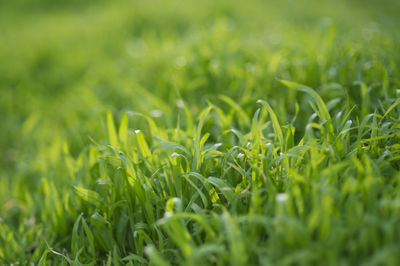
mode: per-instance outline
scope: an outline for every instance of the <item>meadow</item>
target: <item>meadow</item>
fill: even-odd
[[[28,0],[0,1],[0,265],[341,265],[400,265],[400,16],[400,3],[395,0],[353,0],[211,1],[160,1]]]

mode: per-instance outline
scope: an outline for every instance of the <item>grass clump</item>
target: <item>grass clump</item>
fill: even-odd
[[[249,3],[206,1],[202,4],[170,2],[161,9],[159,1],[133,3],[121,0],[115,2],[48,4],[46,0],[34,8],[29,1],[0,4],[3,9],[2,23],[3,39],[9,43],[0,42],[0,59],[10,63],[0,66],[0,113],[3,117],[0,145],[3,152],[0,156],[0,263],[6,265],[367,265],[398,265],[400,261],[400,165],[399,36],[397,30],[396,3],[387,0],[386,6],[367,1],[358,9],[359,2],[324,2],[318,6],[306,1],[269,4],[257,1]]]

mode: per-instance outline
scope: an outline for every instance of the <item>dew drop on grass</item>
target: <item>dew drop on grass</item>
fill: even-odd
[[[288,199],[288,194],[286,193],[278,193],[276,196],[276,201],[282,203],[286,202]]]

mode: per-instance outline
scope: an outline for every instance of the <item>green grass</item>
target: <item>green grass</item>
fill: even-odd
[[[395,1],[275,1],[184,1],[77,1],[0,1],[0,264],[7,265],[400,265],[400,35],[398,30],[400,5]]]

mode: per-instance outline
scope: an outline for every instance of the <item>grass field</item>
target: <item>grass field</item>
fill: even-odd
[[[400,3],[395,0],[362,0],[203,1],[127,1],[0,0],[0,265],[350,265],[400,265],[400,16]]]

